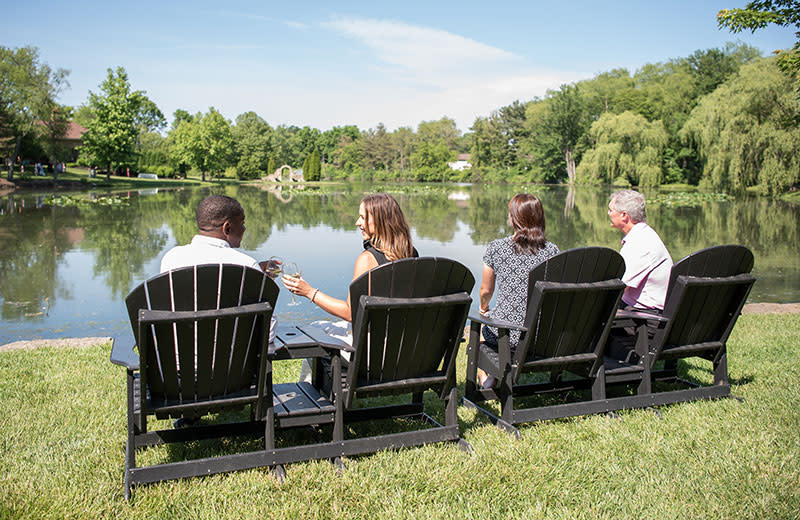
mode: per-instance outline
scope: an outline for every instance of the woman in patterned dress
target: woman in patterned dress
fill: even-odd
[[[509,203],[509,222],[514,232],[512,236],[499,239],[490,243],[483,257],[484,264],[480,289],[480,313],[493,319],[501,320],[522,326],[527,306],[527,289],[529,272],[540,263],[559,253],[558,247],[545,239],[545,216],[541,201],[533,194],[516,194]],[[486,344],[497,349],[497,329],[493,327],[483,326],[483,335]],[[491,388],[495,382],[494,378],[479,370],[478,375],[479,383],[486,388]],[[520,332],[511,330],[509,339],[513,350],[520,338]],[[489,304],[497,286],[496,307],[490,311]]]

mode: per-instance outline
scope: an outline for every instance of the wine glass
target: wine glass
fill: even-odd
[[[278,256],[271,256],[267,263],[267,267],[266,272],[273,280],[277,278],[282,274],[283,270],[283,266],[284,262],[282,258]]]
[[[298,264],[294,262],[290,262],[283,265],[283,272],[284,276],[288,276],[294,278],[298,278],[302,276],[302,272]],[[291,306],[295,306],[301,304],[295,300],[295,295],[292,291],[292,302],[286,305]]]

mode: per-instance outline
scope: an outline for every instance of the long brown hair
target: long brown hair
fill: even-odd
[[[544,247],[546,241],[545,236],[545,217],[543,207],[539,198],[532,194],[516,194],[508,204],[510,218],[514,233],[511,239],[515,252],[525,254],[534,254]]]
[[[376,233],[370,237],[371,244],[377,249],[383,252],[388,260],[392,261],[413,256],[413,247],[409,227],[398,203],[392,196],[384,193],[379,193],[366,196],[362,200],[368,222],[364,223],[368,230],[370,222],[374,227]]]

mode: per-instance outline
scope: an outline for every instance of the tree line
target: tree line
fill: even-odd
[[[59,106],[52,101],[66,84],[67,73],[39,63],[36,48],[0,49],[4,83],[0,108],[0,142],[7,158],[17,157],[26,137],[44,154],[54,158],[60,153],[53,144],[63,123],[71,118],[87,128],[78,162],[108,170],[123,167],[169,176],[184,175],[191,170],[217,177],[260,178],[285,165],[303,169],[305,180],[373,180],[570,183],[651,186],[682,183],[735,193],[752,186],[769,195],[795,188],[800,180],[800,104],[797,49],[764,59],[757,49],[743,44],[730,44],[660,63],[648,63],[633,73],[619,68],[547,92],[542,98],[515,102],[476,119],[468,132],[462,133],[448,117],[390,131],[380,124],[365,131],[351,124],[322,131],[307,126],[271,125],[255,112],[246,112],[229,121],[212,106],[203,114],[177,110],[168,129],[164,115],[143,91],[132,90],[124,68],[109,69],[98,93],[90,92],[87,104],[75,108]],[[735,31],[762,27],[767,23],[798,24],[798,9],[783,0],[751,3],[744,9],[719,12],[718,23]],[[472,168],[456,172],[447,165],[463,153],[469,153]],[[765,10],[773,15],[767,18],[757,16]]]

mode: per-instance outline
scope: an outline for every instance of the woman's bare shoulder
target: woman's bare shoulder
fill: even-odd
[[[378,266],[377,262],[372,254],[365,250],[357,257],[354,268],[354,273],[353,278],[354,280],[361,275],[366,272]]]

